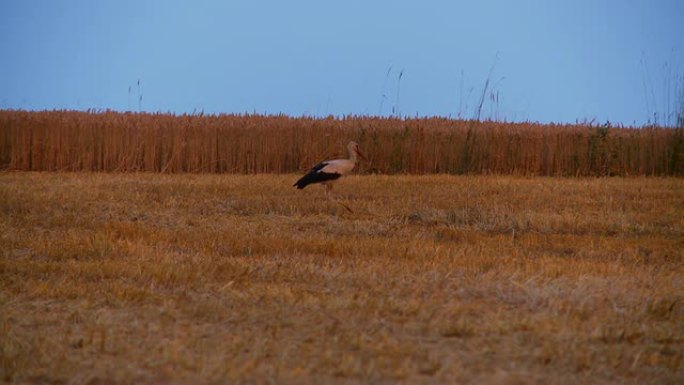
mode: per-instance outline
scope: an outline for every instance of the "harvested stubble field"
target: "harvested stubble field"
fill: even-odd
[[[399,383],[682,384],[684,372],[684,179],[667,178],[531,178],[500,176],[352,176],[341,182],[336,190],[355,213],[324,201],[321,187],[297,191],[291,186],[297,175],[201,175],[37,173],[5,173],[0,175],[0,371],[6,383]]]

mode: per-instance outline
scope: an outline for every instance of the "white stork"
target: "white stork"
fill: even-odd
[[[328,200],[333,200],[331,193],[333,183],[346,174],[352,171],[356,163],[358,157],[367,160],[359,149],[359,145],[351,140],[347,146],[349,153],[349,159],[337,159],[324,161],[314,166],[307,174],[302,177],[294,184],[298,189],[302,189],[310,184],[321,183],[325,188],[326,196]],[[344,207],[349,211],[352,212],[350,208],[340,202],[335,201]]]

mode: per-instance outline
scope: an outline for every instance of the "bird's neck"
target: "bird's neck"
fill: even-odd
[[[349,160],[350,160],[355,163],[357,160],[357,153],[353,150],[349,150]]]

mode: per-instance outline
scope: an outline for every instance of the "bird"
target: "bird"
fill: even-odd
[[[353,212],[349,207],[340,202],[334,200],[331,192],[333,184],[343,176],[352,171],[358,159],[368,160],[360,150],[357,142],[350,141],[347,146],[349,157],[348,159],[340,159],[328,160],[321,162],[316,165],[306,174],[293,184],[298,189],[304,189],[307,185],[319,183],[324,186],[327,199],[340,204],[350,212]]]

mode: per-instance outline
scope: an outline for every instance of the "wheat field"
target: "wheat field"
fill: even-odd
[[[621,127],[604,124],[549,124],[459,120],[442,118],[385,118],[362,116],[330,117],[326,118],[249,115],[185,115],[138,113],[57,111],[26,111],[0,110],[0,170],[37,171],[157,172],[170,173],[290,173],[303,171],[319,161],[339,155],[349,140],[355,140],[369,156],[370,162],[360,166],[359,173],[402,174],[486,174],[536,176],[684,176],[684,128],[645,127],[639,128]]]
[[[500,176],[351,176],[341,181],[336,192],[353,213],[325,200],[317,185],[299,192],[290,186],[298,175],[39,173],[0,173],[0,377],[4,383],[57,384],[376,383],[553,384],[682,384],[684,373],[684,180],[673,178],[552,178]]]

